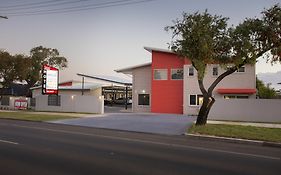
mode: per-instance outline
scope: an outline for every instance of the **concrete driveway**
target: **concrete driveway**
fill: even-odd
[[[63,124],[84,126],[91,127],[111,129],[130,131],[149,133],[161,134],[172,135],[181,135],[185,133],[188,127],[192,125],[196,118],[184,115],[168,114],[162,114],[140,113],[109,113],[102,115],[90,115],[83,118],[76,119],[72,119],[56,121],[52,121],[51,123],[58,123]]]

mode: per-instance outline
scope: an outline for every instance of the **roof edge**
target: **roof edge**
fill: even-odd
[[[170,50],[166,49],[157,48],[144,46],[144,49],[151,53],[152,53],[152,51],[162,52],[176,54],[176,53]]]
[[[120,69],[119,69],[114,70],[115,72],[120,73],[130,72],[134,69],[142,67],[150,66],[152,63],[150,62],[148,63],[146,63],[137,65],[124,68]]]

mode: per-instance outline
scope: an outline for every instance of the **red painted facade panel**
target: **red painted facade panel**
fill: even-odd
[[[183,68],[183,64],[189,64],[191,63],[187,60],[182,59],[176,56],[175,54],[155,51],[152,51],[152,77],[151,101],[151,112],[160,113],[170,113],[183,114],[183,80],[171,80],[171,69],[179,68]],[[168,75],[168,80],[154,80],[154,69],[167,69]]]

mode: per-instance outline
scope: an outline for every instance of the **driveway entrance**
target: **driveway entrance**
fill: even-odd
[[[171,114],[162,114],[140,113],[108,113],[103,115],[90,115],[86,117],[78,119],[70,119],[66,120],[54,121],[51,123],[57,123],[71,125],[75,125],[91,127],[111,129],[130,131],[139,132],[159,134],[174,135],[181,135],[185,133],[188,128],[192,125],[196,118],[190,116]]]

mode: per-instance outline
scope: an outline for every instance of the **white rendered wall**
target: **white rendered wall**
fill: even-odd
[[[102,96],[96,97],[98,96],[92,96],[82,95],[84,96],[78,95],[60,95],[61,101],[61,105],[59,106],[48,106],[48,96],[46,95],[39,95],[35,97],[36,99],[36,103],[35,110],[38,111],[42,111],[63,112],[73,112],[92,113],[103,114],[104,112],[104,97]]]
[[[209,119],[215,120],[236,121],[261,122],[270,122],[268,123],[276,122],[280,123],[281,121],[281,109],[280,111],[281,103],[281,99],[217,99],[212,108],[209,114],[208,120]]]
[[[132,98],[133,103],[132,104],[132,111],[135,112],[150,112],[151,110],[151,106],[150,108],[151,102],[151,66],[145,66],[147,67],[142,67],[134,69],[132,74],[133,76]],[[143,105],[138,105],[138,94],[150,94],[150,104],[149,106]]]
[[[227,88],[248,89],[255,89],[256,87],[256,82],[255,65],[245,65],[245,72],[236,72],[224,78],[216,87],[213,92],[213,96],[217,99],[222,99],[223,95],[217,93],[217,89],[222,88]],[[190,106],[189,103],[189,95],[191,95],[202,94],[202,93],[199,88],[197,76],[197,72],[195,70],[195,75],[191,77],[189,76],[188,75],[188,68],[192,65],[184,65],[184,95],[183,99],[184,103],[184,114],[186,114],[197,115],[199,110],[198,111],[199,106]],[[206,70],[206,74],[204,78],[204,85],[207,90],[213,81],[217,78],[217,76],[213,76],[213,68],[214,66],[218,66],[218,75],[219,75],[226,71],[218,65],[217,65],[212,64],[208,65]],[[255,99],[256,95],[254,94],[249,96],[249,98],[254,99]]]

